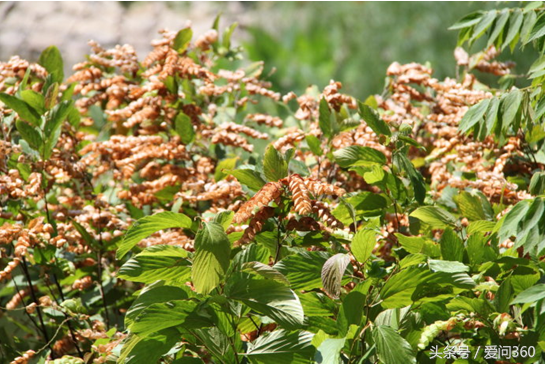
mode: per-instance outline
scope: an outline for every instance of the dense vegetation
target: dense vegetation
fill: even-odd
[[[0,142],[0,307],[0,361],[70,363],[447,363],[455,361],[525,363],[545,362],[545,197],[545,101],[541,86],[545,73],[545,9],[537,2],[524,7],[471,13],[452,27],[460,35],[455,54],[458,73],[440,81],[427,65],[392,63],[387,71],[387,84],[382,93],[360,100],[341,92],[342,84],[334,81],[324,88],[310,87],[303,94],[273,92],[260,62],[233,69],[243,53],[230,42],[235,25],[220,32],[218,19],[210,31],[195,38],[190,27],[176,32],[162,31],[151,53],[141,63],[130,45],[106,49],[91,41],[91,54],[65,79],[61,54],[53,45],[43,52],[37,64],[15,57],[0,65],[1,137]],[[513,63],[494,60],[502,53],[533,46],[536,61],[524,76],[512,74]],[[488,86],[478,77],[482,72],[496,76],[498,88]],[[469,47],[479,40],[486,48],[468,54]],[[518,78],[530,86],[516,88]]]

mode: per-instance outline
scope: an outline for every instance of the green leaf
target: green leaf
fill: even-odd
[[[440,241],[441,253],[443,259],[451,261],[463,261],[464,246],[462,241],[451,228],[444,229],[444,231]]]
[[[339,339],[335,338],[326,338],[320,345],[317,349],[316,353],[315,358],[316,363],[321,364],[341,364],[341,358],[340,353],[344,346],[346,339],[344,338]]]
[[[251,362],[269,364],[273,363],[282,364],[309,363],[315,353],[315,349],[311,341],[315,334],[305,331],[293,332],[289,332],[285,330],[275,330],[277,331],[267,333],[257,338],[253,343],[249,343],[247,352],[244,355],[248,357]]]
[[[351,325],[360,326],[363,318],[363,311],[365,307],[365,301],[367,293],[371,284],[369,280],[360,284],[344,297],[337,317],[338,326],[342,334],[346,334]]]
[[[513,287],[509,278],[508,278],[502,282],[495,295],[494,300],[494,304],[496,308],[499,313],[508,313],[510,308],[509,307],[514,295],[514,291]]]
[[[394,163],[402,170],[406,172],[411,182],[414,192],[414,196],[418,203],[423,204],[425,198],[426,192],[426,186],[423,177],[404,153],[394,153]]]
[[[225,172],[235,177],[241,184],[245,185],[252,190],[259,191],[266,183],[262,178],[260,173],[252,169],[238,169],[234,170],[226,170]]]
[[[191,276],[196,292],[200,293],[207,294],[222,281],[229,266],[231,248],[231,244],[222,226],[214,222],[209,223],[205,222],[202,229],[197,234],[195,240],[195,256]]]
[[[381,119],[371,107],[360,102],[359,103],[359,112],[362,117],[370,128],[379,136],[382,135],[391,136],[391,131],[387,124]]]
[[[321,147],[321,142],[318,138],[313,135],[307,135],[305,138],[308,145],[310,149],[314,154],[318,156],[322,156],[323,155],[323,151]]]
[[[41,94],[29,89],[22,91],[20,95],[22,100],[28,104],[31,108],[39,114],[43,114],[46,112],[44,96]]]
[[[275,280],[281,283],[285,284],[289,286],[290,284],[287,278],[281,273],[277,270],[270,266],[257,261],[251,261],[253,262],[248,262],[242,265],[241,271],[259,275],[267,279]]]
[[[524,42],[526,44],[531,42],[544,36],[545,34],[545,14],[541,14],[541,15],[537,20],[529,34],[529,38]]]
[[[178,247],[167,245],[158,245],[149,247],[125,263],[120,269],[117,276],[122,279],[149,284],[159,280],[163,280],[174,283],[186,283],[190,277],[191,269],[191,264],[187,259],[187,251]]]
[[[138,243],[143,239],[160,230],[172,228],[190,228],[192,224],[191,219],[185,215],[180,213],[166,212],[162,212],[154,215],[145,217],[140,219],[131,226],[121,242],[119,243],[116,256],[119,260],[134,247]]]
[[[53,149],[56,145],[60,136],[62,124],[67,117],[72,107],[72,101],[64,101],[55,106],[48,114],[46,120],[44,128],[44,137],[46,140],[43,153],[45,159],[49,158],[51,154]]]
[[[176,35],[173,42],[173,48],[179,53],[183,53],[187,48],[193,36],[193,32],[191,28],[185,28],[181,30],[176,34]]]
[[[518,89],[514,89],[508,93],[506,97],[501,99],[502,121],[502,130],[505,130],[512,125],[516,117],[521,106],[523,93]]]
[[[421,253],[425,244],[425,240],[421,237],[415,237],[407,236],[403,234],[399,233],[393,234],[396,236],[401,246],[409,253],[414,254]]]
[[[488,38],[487,47],[493,44],[504,29],[505,26],[509,18],[510,13],[508,9],[502,9],[502,11],[501,11],[498,19],[496,19],[492,32]]]
[[[545,298],[545,284],[537,284],[520,293],[516,296],[514,300],[511,301],[511,304],[515,304],[534,303],[540,300]]]
[[[353,254],[356,259],[361,263],[365,263],[369,259],[376,244],[376,236],[374,231],[370,230],[362,229],[356,233],[353,239],[350,247]]]
[[[387,364],[415,364],[416,360],[414,352],[410,344],[398,333],[392,328],[389,326],[381,325],[373,328],[372,332],[372,336],[376,346],[377,354],[381,362]]]
[[[338,298],[340,294],[341,284],[342,278],[350,261],[350,256],[347,254],[342,254],[340,253],[333,256],[326,261],[322,269],[321,276],[324,290],[331,296],[335,298]]]
[[[481,20],[483,16],[483,12],[481,11],[477,11],[479,12],[474,12],[465,16],[450,27],[447,29],[451,30],[455,30],[470,27],[476,24]]]
[[[31,106],[24,101],[14,96],[4,93],[0,93],[0,99],[6,106],[14,111],[18,114],[20,118],[28,122],[34,126],[39,126],[41,123],[41,119],[35,110],[33,110]]]
[[[435,260],[428,260],[428,264],[431,271],[436,272],[443,272],[452,273],[467,272],[469,271],[469,267],[465,265],[460,262],[455,261]]]
[[[234,157],[234,158],[225,159],[219,162],[216,167],[214,177],[215,181],[217,182],[224,179],[228,175],[227,171],[233,171],[236,165],[237,160],[239,159],[238,157]]]
[[[541,195],[545,193],[545,172],[541,171],[534,173],[532,177],[530,182],[529,189],[530,194],[535,195]]]
[[[329,256],[326,252],[314,251],[313,252],[306,251],[288,256],[283,259],[273,267],[285,275],[291,284],[291,288],[295,290],[310,290],[322,287],[321,275],[321,271]]]
[[[125,318],[125,326],[129,327],[143,310],[153,304],[160,303],[164,303],[170,301],[188,299],[188,294],[182,287],[161,285],[161,281],[157,283],[160,285],[153,285],[145,287],[139,294],[138,298],[136,298],[127,312]]]
[[[288,175],[288,163],[284,159],[280,153],[276,150],[271,143],[267,148],[265,152],[263,164],[263,171],[266,178],[270,181],[274,182],[280,180]]]
[[[213,222],[220,224],[224,229],[225,230],[227,230],[231,224],[234,216],[234,212],[230,211],[221,211],[215,216]]]
[[[471,221],[486,220],[487,218],[484,211],[482,203],[480,198],[469,193],[464,191],[458,195],[453,198],[461,212],[463,216],[467,218]]]
[[[493,11],[486,12],[480,21],[475,26],[471,40],[473,40],[477,39],[482,36],[487,29],[491,26],[495,19],[497,15],[497,13],[494,9]]]
[[[419,207],[409,215],[416,218],[429,225],[435,229],[444,229],[450,226],[456,226],[456,218],[451,214],[447,211],[441,208],[433,206],[427,206],[423,207]]]
[[[27,142],[29,146],[36,150],[38,150],[42,147],[43,143],[42,137],[38,131],[33,127],[27,123],[21,120],[16,120],[16,127],[20,134],[23,139]]]
[[[519,33],[523,20],[523,12],[519,9],[515,9],[509,20],[509,24],[507,33],[503,42],[502,50],[512,42]]]
[[[161,357],[169,351],[178,341],[179,332],[173,328],[169,328],[151,334],[146,336],[141,336],[131,333],[125,341],[121,350],[120,357],[116,360],[120,363],[129,364],[151,364],[158,363]]]
[[[184,144],[187,145],[191,143],[195,140],[195,131],[190,117],[181,111],[180,111],[175,119],[175,129]]]
[[[156,303],[149,306],[139,314],[129,328],[134,333],[143,336],[168,328],[178,326],[191,329],[197,328],[208,327],[213,325],[211,318],[206,318],[199,312],[197,303],[189,300],[174,300],[163,303]]]
[[[285,328],[290,329],[294,329],[302,326],[304,321],[304,311],[300,300],[296,294],[285,284],[275,280],[265,279],[248,279],[236,274],[228,284],[226,291],[228,298],[240,301],[258,313],[269,317]]]
[[[331,137],[333,133],[333,130],[331,122],[331,112],[328,105],[327,101],[322,97],[319,104],[319,126],[325,137]]]
[[[363,166],[367,165],[378,164],[382,165],[386,164],[386,158],[383,153],[379,151],[369,147],[357,146],[350,146],[333,152],[336,161],[340,166],[344,168],[352,166]]]
[[[473,127],[482,120],[484,115],[488,108],[491,99],[485,99],[477,104],[470,107],[463,117],[458,127],[461,133],[466,133]]]
[[[50,46],[43,51],[40,56],[39,60],[39,64],[43,66],[48,72],[52,77],[52,81],[61,84],[64,78],[64,71],[63,60],[60,52],[56,46]]]

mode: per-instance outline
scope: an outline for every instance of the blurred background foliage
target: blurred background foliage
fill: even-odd
[[[221,30],[236,22],[238,26],[233,35],[233,43],[244,46],[245,60],[236,62],[235,66],[253,61],[265,61],[266,71],[276,70],[270,77],[276,90],[284,93],[292,90],[299,94],[309,85],[315,84],[321,89],[333,79],[343,82],[345,92],[361,99],[382,91],[387,67],[394,61],[430,63],[438,79],[457,76],[453,54],[458,33],[447,29],[463,16],[473,11],[519,6],[518,2],[240,2],[42,2],[39,7],[30,2],[0,2],[0,57],[3,62],[15,54],[34,62],[43,49],[55,44],[62,53],[67,68],[64,73],[71,74],[70,66],[83,60],[89,49],[86,41],[93,39],[107,48],[126,43],[134,45],[141,61],[151,49],[150,40],[158,37],[157,30],[164,28],[178,30],[184,28],[190,20],[196,37],[210,29],[215,17],[221,13]],[[528,57],[531,47],[524,52],[517,52],[515,73],[525,73],[535,56]],[[497,78],[483,75],[482,82],[493,85]],[[473,48],[475,52],[484,46],[477,42]],[[510,53],[506,51],[501,60],[510,59]]]
[[[265,17],[263,22],[243,28],[248,33],[244,45],[250,60],[265,60],[266,71],[276,68],[275,72],[270,78],[279,91],[286,92],[290,90],[300,93],[310,84],[315,84],[322,88],[332,79],[342,82],[346,92],[360,98],[364,98],[371,94],[380,93],[383,88],[386,69],[394,60],[403,63],[415,62],[422,63],[429,62],[438,79],[456,76],[456,65],[453,55],[458,33],[447,28],[465,15],[473,11],[515,6],[520,3],[492,2],[293,2],[281,3],[256,3],[247,6]],[[515,72],[524,73],[530,65],[525,53],[517,53]],[[482,45],[478,43],[472,48],[476,51],[482,49]],[[511,55],[507,52],[501,59],[509,59]]]

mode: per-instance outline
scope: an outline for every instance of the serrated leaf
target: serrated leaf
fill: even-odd
[[[508,93],[506,97],[501,100],[502,122],[502,130],[507,130],[508,127],[512,125],[519,110],[521,106],[522,100],[522,92],[518,89],[514,89]]]
[[[44,50],[41,54],[39,59],[39,63],[45,68],[52,77],[52,82],[62,83],[64,76],[64,71],[63,60],[60,52],[56,46],[50,46]]]
[[[179,53],[183,53],[187,48],[193,36],[193,32],[191,28],[185,28],[181,30],[180,29],[176,35],[173,42],[173,48]]]
[[[131,332],[144,336],[168,328],[179,326],[182,328],[187,328],[192,329],[212,326],[213,324],[210,318],[203,317],[199,312],[197,303],[189,300],[173,300],[163,303],[156,303],[149,306],[139,314],[129,328]]]
[[[341,358],[340,353],[344,346],[346,339],[344,338],[339,339],[335,338],[326,338],[320,345],[317,349],[316,353],[315,358],[317,364],[341,364]]]
[[[354,166],[363,166],[367,165],[378,164],[382,165],[386,164],[386,158],[383,153],[379,151],[369,147],[359,146],[348,146],[350,147],[343,148],[332,153],[334,154],[335,160],[340,166],[344,168]]]
[[[263,163],[263,171],[266,178],[270,181],[274,182],[280,180],[288,175],[288,163],[284,159],[282,155],[276,150],[271,143],[267,148],[265,152]]]
[[[182,141],[186,145],[192,143],[195,139],[195,131],[190,117],[184,113],[180,111],[176,117],[175,122],[175,129]]]
[[[321,273],[323,267],[329,256],[326,252],[315,251],[311,252],[306,251],[285,257],[273,267],[286,276],[291,284],[291,288],[295,290],[310,290],[319,288],[322,286]]]
[[[488,38],[487,47],[493,44],[504,29],[505,26],[509,18],[510,13],[508,9],[503,9],[500,13],[498,18],[496,19],[492,32]]]
[[[35,110],[33,110],[31,106],[24,101],[14,96],[4,93],[0,93],[0,99],[6,106],[14,111],[18,114],[20,118],[30,123],[34,126],[39,126],[41,122],[41,118],[40,117]]]
[[[351,251],[354,256],[358,261],[358,262],[363,263],[367,261],[371,255],[374,248],[376,244],[376,236],[374,231],[370,230],[362,229],[356,233],[350,245]]]
[[[350,256],[346,254],[336,254],[327,260],[324,265],[322,269],[321,276],[324,290],[331,296],[335,298],[338,298],[340,294],[342,278],[347,267],[350,262]]]
[[[241,271],[259,275],[264,278],[274,280],[289,286],[290,284],[287,278],[281,273],[277,270],[270,266],[257,261],[251,261],[253,262],[248,262],[242,265]]]
[[[222,281],[229,266],[231,248],[231,244],[222,226],[213,222],[209,223],[205,222],[202,229],[197,234],[195,240],[195,253],[191,275],[196,292],[200,293],[207,294]]]
[[[472,40],[473,40],[477,39],[483,35],[486,30],[490,27],[496,18],[497,14],[495,10],[487,12],[486,12],[479,22],[475,25],[471,39]]]
[[[461,212],[463,216],[467,218],[471,221],[486,220],[486,216],[480,198],[469,193],[464,191],[458,195],[453,198]]]
[[[545,298],[545,284],[540,283],[533,286],[525,290],[520,293],[512,300],[510,304],[515,304],[534,303],[540,300]]]
[[[29,146],[36,150],[42,149],[43,140],[39,132],[33,127],[27,123],[21,120],[16,120],[16,127],[23,139],[27,142]]]
[[[163,280],[174,283],[186,283],[190,277],[191,269],[191,264],[187,259],[187,252],[183,248],[167,245],[158,245],[149,247],[125,263],[120,269],[117,276],[122,279],[149,284],[159,280]]]
[[[39,114],[44,114],[46,110],[45,105],[45,100],[43,95],[39,93],[29,89],[23,90],[20,94],[21,99],[24,101],[33,109]]]
[[[457,261],[461,262],[463,259],[464,250],[464,246],[462,241],[451,228],[444,229],[444,231],[442,236],[440,240],[441,253],[443,260]]]
[[[177,336],[179,333],[176,329],[168,328],[145,336],[141,336],[131,333],[127,339],[125,340],[121,349],[120,356],[117,360],[119,363],[130,364],[147,364],[158,363],[161,357],[171,349],[178,340]]]
[[[147,216],[140,219],[131,226],[121,242],[119,243],[116,257],[120,259],[134,247],[138,243],[143,239],[160,230],[172,228],[190,228],[192,224],[191,219],[185,215],[180,213],[166,212],[162,212],[151,216]]]
[[[331,123],[331,111],[326,100],[322,97],[319,104],[319,126],[325,137],[332,137],[333,129]]]
[[[441,208],[433,206],[427,206],[423,207],[419,207],[409,215],[419,219],[423,222],[427,224],[436,229],[443,229],[452,226],[456,226],[456,218],[451,214],[447,211]]]
[[[436,272],[457,273],[464,272],[468,272],[470,268],[462,263],[457,261],[437,260],[428,260],[428,264],[431,271]]]
[[[466,133],[473,127],[482,120],[483,117],[488,108],[491,99],[485,99],[477,104],[469,108],[469,109],[465,114],[460,122],[458,128],[462,133]]]
[[[321,147],[321,141],[316,137],[312,135],[307,135],[305,138],[310,150],[316,155],[318,156],[322,156],[323,155],[323,151]]]
[[[315,353],[315,349],[311,342],[314,334],[306,331],[294,332],[289,332],[285,330],[279,330],[262,335],[253,342],[249,344],[247,352],[244,355],[248,357],[252,362],[267,364],[275,363],[280,364],[309,363]]]
[[[275,280],[251,279],[240,276],[233,276],[231,281],[228,285],[227,291],[227,297],[241,302],[261,314],[269,317],[285,328],[290,329],[294,329],[302,326],[304,321],[304,311],[299,298],[286,284]]]
[[[503,42],[502,50],[512,42],[519,33],[523,21],[524,15],[520,9],[515,9],[512,15],[510,16],[509,21],[508,29],[507,33]]]
[[[245,185],[252,190],[259,191],[266,183],[262,178],[260,174],[256,171],[251,169],[238,169],[236,170],[226,170],[225,172],[235,177],[241,184]]]
[[[477,11],[479,12],[474,12],[465,16],[450,27],[447,29],[451,30],[455,30],[470,27],[476,24],[481,20],[483,16],[483,12],[481,11]]]
[[[544,36],[545,34],[545,14],[542,14],[537,20],[532,28],[531,32],[529,34],[529,38],[524,42],[525,44],[531,42],[540,38]]]
[[[231,171],[235,168],[237,160],[239,159],[238,157],[234,157],[234,158],[225,159],[219,162],[216,167],[214,177],[215,181],[217,182],[223,179],[228,175],[227,171]]]
[[[359,110],[360,114],[367,124],[378,136],[382,134],[382,135],[391,136],[391,131],[387,124],[377,115],[375,111],[368,106],[360,102],[359,103]]]
[[[398,333],[392,328],[389,326],[381,325],[373,328],[372,334],[376,347],[377,354],[381,362],[387,364],[415,364],[416,360],[414,352],[410,344]]]

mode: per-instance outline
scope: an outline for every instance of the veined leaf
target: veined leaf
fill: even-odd
[[[191,264],[187,259],[187,251],[178,247],[167,245],[159,245],[155,246],[151,246],[128,261],[121,267],[117,276],[122,279],[150,284],[158,280],[165,280],[166,282],[181,283],[185,283],[190,278],[191,268]]]
[[[366,262],[371,255],[374,248],[376,244],[376,236],[374,231],[364,229],[357,232],[353,239],[350,247],[353,254],[356,259],[361,263]]]
[[[319,126],[323,133],[327,137],[331,137],[333,133],[333,128],[331,122],[331,112],[328,105],[327,101],[323,98],[321,98],[319,106]]]
[[[276,150],[271,143],[267,148],[265,152],[263,163],[263,171],[265,176],[268,180],[273,182],[282,179],[288,175],[288,163],[284,159],[280,153]]]
[[[116,256],[119,260],[127,253],[139,242],[143,239],[160,230],[172,228],[190,228],[192,224],[191,219],[185,215],[180,213],[166,212],[162,212],[151,216],[147,216],[140,219],[131,226],[118,247]]]
[[[231,244],[222,226],[213,222],[209,223],[205,222],[202,229],[198,232],[195,241],[195,256],[191,275],[195,290],[199,293],[207,294],[222,281],[229,266],[230,260]]]
[[[226,171],[231,171],[235,168],[238,157],[234,157],[234,158],[225,159],[221,161],[217,164],[214,176],[215,181],[217,182],[223,179],[228,175]]]
[[[272,267],[257,261],[253,261],[245,263],[242,267],[242,271],[250,273],[259,275],[267,279],[275,280],[281,283],[283,283],[289,286],[290,284],[287,278],[281,273]]]
[[[24,101],[14,96],[4,93],[0,93],[0,101],[6,105],[6,106],[14,111],[18,114],[20,118],[31,123],[34,126],[39,126],[41,122],[41,118],[40,117],[35,110],[33,110],[31,106]]]
[[[443,229],[452,226],[456,226],[456,218],[451,214],[447,211],[441,208],[433,206],[426,206],[418,208],[409,215],[419,219],[423,222],[431,226],[436,229]]]
[[[301,303],[297,295],[284,283],[275,280],[249,279],[239,275],[231,276],[231,280],[226,291],[229,298],[240,301],[257,312],[261,314],[269,317],[285,328],[290,329],[294,329],[302,326],[304,321],[304,311]]]
[[[182,142],[187,145],[193,142],[195,138],[195,133],[193,125],[191,121],[191,118],[181,111],[180,111],[175,119],[175,129],[180,137]]]
[[[479,12],[474,12],[465,16],[450,27],[447,29],[451,30],[455,30],[470,27],[476,24],[482,19],[483,15],[484,15],[482,11],[477,11]]]
[[[375,342],[378,357],[383,364],[415,364],[416,360],[414,352],[410,344],[398,333],[392,328],[389,326],[381,325],[373,328],[372,335]]]
[[[477,104],[472,106],[465,114],[460,122],[458,129],[463,133],[467,133],[471,128],[481,121],[484,115],[488,108],[491,99],[485,99]]]
[[[350,261],[350,256],[346,254],[336,254],[327,260],[322,269],[321,276],[324,290],[330,295],[335,298],[338,298],[340,294],[341,284],[342,278]]]
[[[33,127],[27,123],[19,119],[16,123],[16,127],[23,139],[27,142],[29,146],[36,150],[40,150],[43,145],[43,140],[39,132]]]
[[[193,36],[193,30],[190,28],[185,28],[181,30],[176,34],[176,35],[173,42],[173,48],[179,53],[183,53],[187,48]]]
[[[249,344],[248,349],[245,355],[253,362],[267,364],[273,363],[282,364],[305,363],[309,363],[313,357],[315,349],[311,341],[315,334],[305,331],[289,332],[285,330],[278,330],[263,335],[257,338],[253,343]]]
[[[359,110],[360,114],[370,128],[378,135],[382,135],[391,136],[391,131],[387,124],[377,115],[375,111],[368,106],[360,102],[359,103]]]
[[[39,59],[39,63],[45,68],[52,77],[52,82],[62,83],[64,76],[64,71],[63,60],[60,52],[56,46],[50,46],[44,50],[41,54]]]
[[[251,169],[242,169],[241,168],[234,170],[226,170],[225,172],[229,174],[234,176],[240,183],[255,191],[259,191],[266,183],[262,178],[260,174],[256,171]]]
[[[358,166],[365,165],[378,164],[382,165],[386,164],[386,158],[383,153],[379,151],[369,147],[359,146],[350,146],[333,152],[336,161],[340,166],[344,168],[352,166]]]
[[[144,336],[143,336],[132,333],[129,336],[124,342],[121,350],[120,357],[117,359],[119,363],[130,364],[150,364],[159,362],[160,358],[170,350],[178,340],[179,332],[175,329],[169,328]]]
[[[545,284],[540,283],[533,286],[525,290],[517,295],[511,302],[511,304],[515,304],[534,303],[540,300],[545,298]]]

